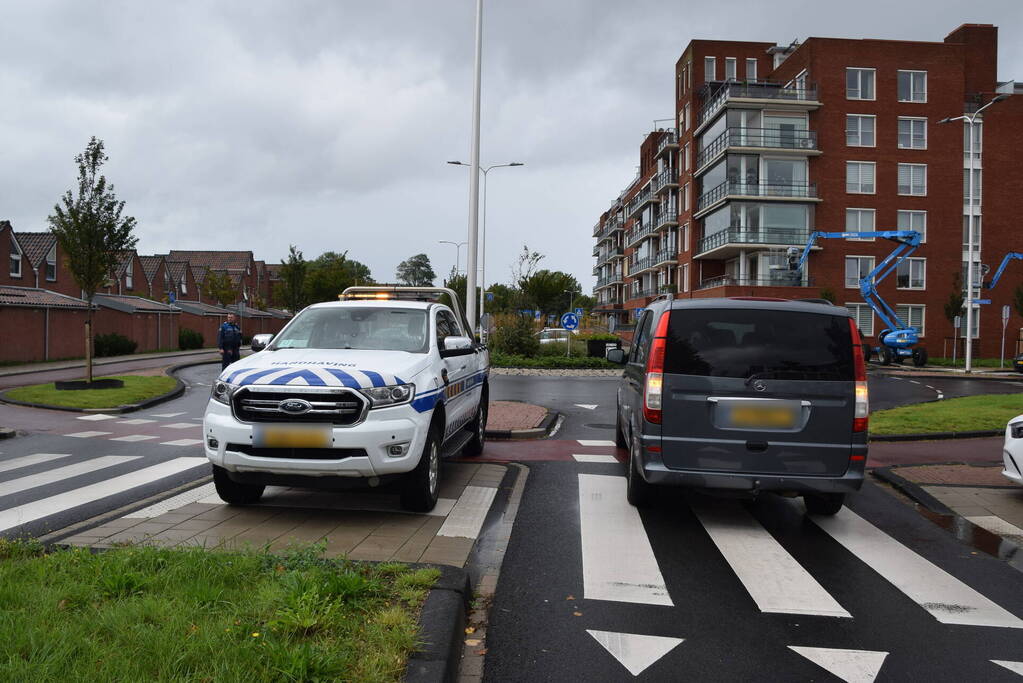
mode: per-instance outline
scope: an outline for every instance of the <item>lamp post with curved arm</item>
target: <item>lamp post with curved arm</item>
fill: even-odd
[[[456,242],[445,240],[441,240],[437,243],[443,243],[450,244],[456,247],[456,256],[455,273],[456,277],[459,273],[460,255],[460,248],[468,243],[464,241],[462,242]]]

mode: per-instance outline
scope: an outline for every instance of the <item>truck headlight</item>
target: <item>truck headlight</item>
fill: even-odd
[[[397,405],[410,402],[415,393],[415,387],[412,383],[382,387],[377,387],[362,389],[362,394],[368,398],[372,408],[374,408]]]
[[[226,405],[230,405],[231,398],[233,394],[238,388],[238,386],[217,379],[213,384],[211,394],[212,399]]]

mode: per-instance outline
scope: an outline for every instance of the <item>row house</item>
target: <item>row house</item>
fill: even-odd
[[[601,217],[595,229],[598,278],[597,307],[626,328],[654,295],[669,290],[686,297],[747,296],[826,297],[851,309],[862,332],[873,341],[882,325],[860,296],[858,282],[893,250],[888,240],[820,240],[800,273],[789,270],[786,251],[805,248],[812,231],[917,230],[924,242],[878,289],[906,323],[917,326],[932,355],[948,355],[957,336],[961,344],[967,330],[955,331],[942,310],[953,291],[953,277],[972,263],[977,282],[1010,251],[1017,251],[1012,205],[1021,185],[1012,157],[1023,141],[1023,98],[1014,82],[997,80],[997,28],[990,25],[963,25],[940,42],[812,38],[792,44],[706,40],[691,40],[675,67],[675,129],[651,132],[641,147],[640,175]],[[979,338],[979,353],[997,356],[1002,327],[1001,308],[1008,304],[1013,339],[1023,325],[1012,306],[1013,284],[1023,279],[1018,273],[992,290],[976,287],[973,296],[991,300],[991,305],[977,306],[972,338]],[[971,113],[1001,94],[1000,101],[984,110],[975,127],[943,120]],[[976,218],[972,255],[967,240],[970,208]]]

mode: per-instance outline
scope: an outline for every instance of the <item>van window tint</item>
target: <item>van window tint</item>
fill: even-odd
[[[671,312],[665,362],[665,372],[675,374],[745,378],[749,377],[804,380],[854,380],[851,333],[847,317],[787,311],[739,309],[676,309]]]
[[[637,331],[632,350],[632,357],[630,362],[642,364],[646,362],[646,352],[649,340],[652,315],[650,310],[644,312],[643,317],[637,325]]]

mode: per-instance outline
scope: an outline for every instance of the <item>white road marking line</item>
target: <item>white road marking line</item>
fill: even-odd
[[[401,509],[398,495],[383,495],[375,493],[362,493],[355,491],[339,495],[335,492],[268,486],[258,506],[334,510],[346,510],[395,512],[405,514],[425,514],[423,513],[408,513]],[[427,516],[446,517],[454,507],[456,499],[439,498],[435,507]],[[214,491],[208,496],[195,501],[203,504],[222,505],[226,504]]]
[[[180,423],[174,423],[159,425],[162,427],[172,429],[191,429],[196,428],[202,426],[189,422],[182,422]]]
[[[626,478],[619,476],[578,474],[579,510],[583,571],[584,598],[591,599],[669,606],[673,605],[638,511],[626,500]]]
[[[634,676],[638,676],[643,671],[685,640],[678,638],[593,630],[586,631]]]
[[[109,440],[115,441],[128,442],[135,442],[155,439],[160,437],[155,436],[134,434],[136,435],[130,435],[118,437],[113,437]]]
[[[137,459],[142,456],[103,456],[85,461],[10,480],[0,483],[0,496],[5,496],[25,490],[58,482],[62,480],[131,461]]]
[[[437,534],[438,536],[459,537],[474,539],[478,536],[487,513],[496,495],[497,489],[493,487],[466,486]]]
[[[117,416],[113,415],[101,414],[94,414],[90,415],[76,417],[80,420],[91,421],[99,421],[104,420],[117,419]]]
[[[204,442],[200,439],[180,439],[176,440],[164,442],[160,442],[160,445],[179,446],[189,446],[201,444]]]
[[[185,414],[184,412],[171,412],[173,413],[151,414],[149,414],[153,417],[166,418],[171,418],[179,416]]]
[[[852,618],[851,614],[840,605],[784,548],[740,503],[733,501],[717,501],[713,504],[702,501],[691,501],[690,506],[718,549],[757,605],[761,612],[799,614]]]
[[[837,541],[942,623],[1011,628],[1023,628],[1023,621],[869,523],[847,508],[843,508],[834,516],[811,516],[814,522]]]
[[[991,662],[1003,667],[1019,675],[1023,676],[1023,662],[1010,661],[1004,660],[990,660]]]
[[[1013,536],[1023,538],[1023,529],[1004,520],[997,516],[990,515],[988,516],[972,516],[966,517],[967,520],[997,535],[1006,536]]]
[[[908,380],[909,382],[914,384],[918,385],[922,384],[918,381],[914,380]]]
[[[92,502],[174,475],[205,464],[199,462],[194,458],[176,458],[171,460],[127,474],[23,505],[0,511],[0,532],[4,531]]]
[[[789,646],[789,648],[847,683],[872,683],[876,678],[888,653],[875,651]]]
[[[598,406],[598,404],[573,404],[577,407],[578,407],[589,410],[595,410]]]
[[[91,438],[99,436],[105,436],[111,434],[111,432],[97,431],[86,431],[74,433],[66,434],[63,436],[78,438]]]
[[[937,393],[937,398],[938,400],[942,400],[944,397],[942,393],[940,392]]]
[[[580,445],[586,447],[593,447],[608,446],[613,447],[616,445],[614,441],[606,440],[588,440],[580,439],[576,441]]]
[[[70,457],[71,454],[61,454],[38,453],[30,455],[16,458],[0,462],[0,472],[3,472],[46,462],[65,457]]]
[[[118,424],[135,425],[146,424],[156,422],[156,420],[140,418],[135,418],[131,419],[123,420]]]
[[[573,454],[572,456],[577,462],[592,463],[603,463],[614,464],[619,462],[615,456],[609,455],[577,454]]]
[[[177,509],[194,502],[197,502],[212,495],[216,496],[215,486],[212,482],[182,493],[150,506],[123,516],[127,518],[152,518]],[[224,502],[217,497],[218,504]]]

